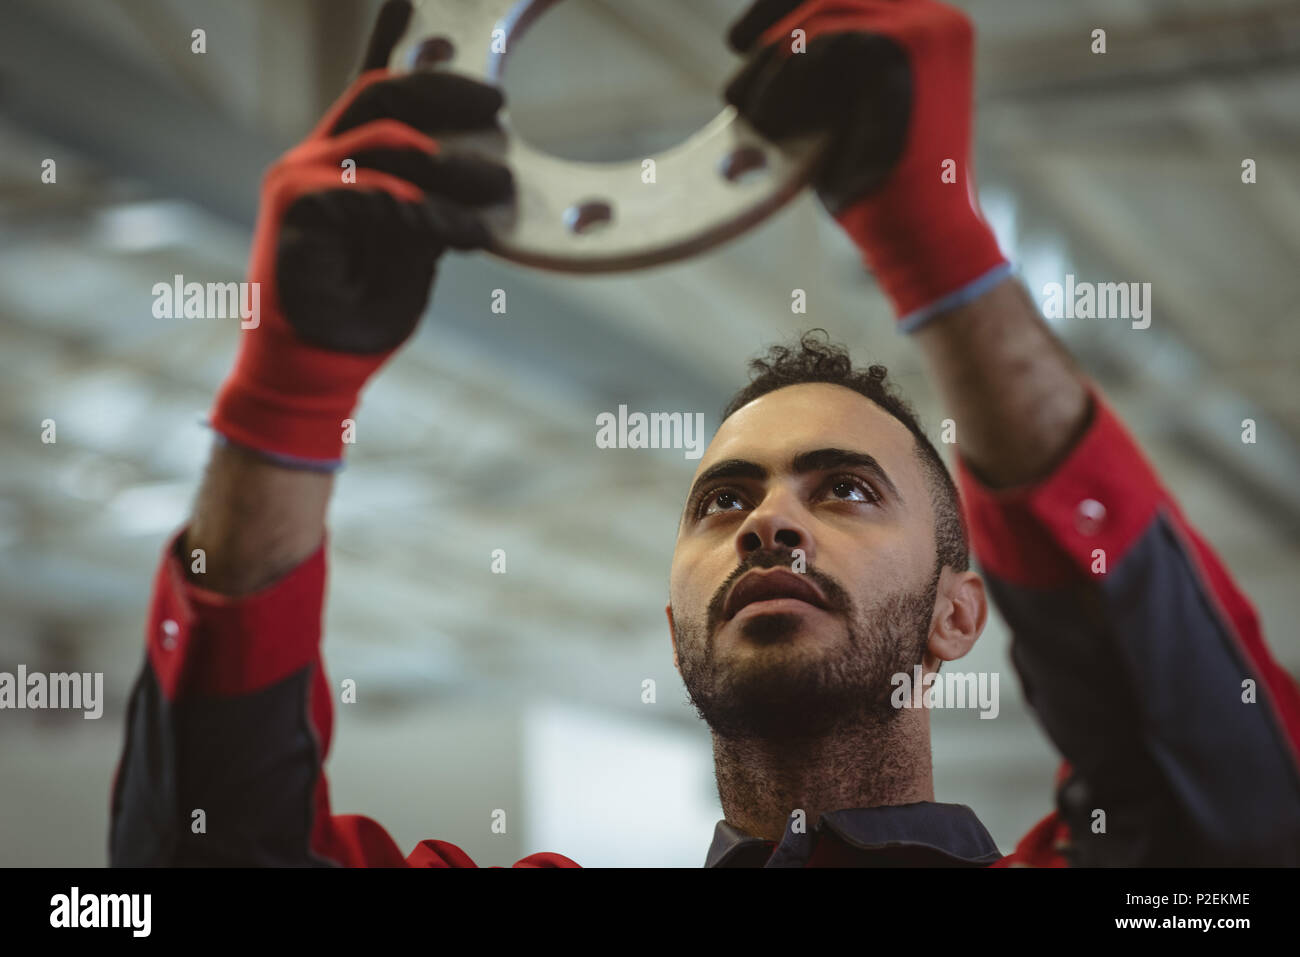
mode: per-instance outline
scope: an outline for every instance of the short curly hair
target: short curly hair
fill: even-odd
[[[752,359],[749,364],[751,382],[734,395],[724,408],[721,417],[724,421],[740,408],[759,397],[785,387],[808,383],[829,383],[845,387],[863,395],[907,427],[914,437],[917,452],[928,481],[935,517],[935,536],[938,568],[950,567],[957,571],[967,571],[970,565],[968,538],[958,491],[942,458],[928,437],[910,404],[886,381],[887,368],[878,364],[856,369],[846,347],[830,342],[825,329],[812,329],[802,334],[796,346],[775,345],[763,356]]]

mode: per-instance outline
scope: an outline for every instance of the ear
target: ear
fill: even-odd
[[[665,605],[665,610],[668,622],[673,652],[673,662],[674,668],[680,672],[680,667],[678,659],[677,645],[675,631],[675,627],[671,605]]]
[[[980,635],[987,620],[988,607],[983,581],[972,571],[958,572],[945,566],[941,574],[927,646],[927,668],[932,658],[934,667],[938,668],[939,662],[959,659],[968,653]]]

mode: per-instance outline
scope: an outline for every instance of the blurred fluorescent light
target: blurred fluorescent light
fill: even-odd
[[[1049,283],[1064,283],[1067,272],[1071,271],[1064,249],[1057,241],[1050,239],[1038,239],[1025,244],[1017,259],[1022,279],[1030,297],[1038,304],[1041,314],[1044,297],[1044,287]],[[1061,318],[1044,315],[1045,321],[1052,326],[1059,326],[1065,321]]]
[[[979,190],[979,203],[985,219],[994,233],[1003,252],[1014,262],[1020,258],[1018,226],[1018,209],[1014,194],[1007,189],[997,186],[990,186]]]
[[[125,489],[115,497],[104,514],[104,519],[108,529],[127,535],[156,535],[170,531],[180,526],[189,511],[194,492],[192,480],[179,481],[144,484]]]
[[[125,450],[151,445],[157,434],[151,430],[155,397],[135,375],[127,371],[105,370],[97,373],[66,378],[51,384],[45,393],[33,399],[32,404],[58,423],[60,441],[66,438],[80,446],[107,453],[122,454]]]
[[[556,701],[531,706],[523,712],[524,806],[526,810],[526,845],[531,849],[554,849],[586,866],[702,866],[717,821],[723,816],[713,785],[712,757],[706,734],[693,735],[654,718],[650,710],[663,705],[645,705],[646,717],[640,720]]]
[[[182,244],[197,234],[202,234],[199,228],[201,216],[189,204],[174,200],[153,200],[110,206],[98,211],[94,226],[94,241],[111,249],[126,252],[146,251]]]
[[[132,471],[127,465],[103,455],[85,453],[72,455],[67,464],[55,473],[55,481],[59,490],[72,497],[85,501],[105,501],[112,497],[129,478]]]

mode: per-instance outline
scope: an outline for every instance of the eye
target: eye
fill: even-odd
[[[826,487],[831,496],[838,501],[843,501],[873,503],[880,503],[880,497],[866,481],[858,476],[850,473],[832,476]]]
[[[734,511],[736,505],[744,505],[735,489],[725,488],[720,488],[709,491],[701,499],[697,514],[703,516],[722,511]],[[715,510],[714,505],[721,506]]]

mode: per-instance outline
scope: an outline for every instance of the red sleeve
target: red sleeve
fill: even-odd
[[[189,582],[177,551],[184,529],[168,543],[155,576],[147,633],[148,659],[165,697],[230,697],[259,691],[320,662],[321,621],[326,579],[325,543],[283,578],[252,594],[230,598]],[[329,704],[325,708],[325,732],[328,739]]]
[[[333,727],[332,693],[321,656],[322,616],[326,583],[326,543],[285,576],[260,591],[232,599],[188,582],[179,549],[183,530],[169,542],[156,573],[147,630],[145,665],[132,693],[125,746],[113,787],[110,858],[113,865],[423,866],[474,867],[474,862],[456,844],[424,840],[407,857],[385,829],[367,816],[332,814],[324,769]],[[578,866],[560,854],[540,853],[521,859],[519,867]],[[192,828],[194,809],[203,809],[206,827],[200,834]]]
[[[110,856],[112,864],[403,866],[405,858],[384,828],[365,817],[331,814],[324,768],[332,731],[332,697],[321,657],[321,621],[326,579],[325,544],[280,580],[253,594],[233,598],[208,591],[188,581],[178,550],[184,530],[169,542],[156,573],[147,628],[145,663],[130,700],[126,741],[114,783]],[[194,810],[203,810],[205,830],[194,834]]]
[[[1205,540],[1197,533],[1098,390],[1090,385],[1092,411],[1089,426],[1062,463],[1041,481],[1012,489],[987,488],[959,456],[957,471],[975,553],[994,599],[1013,631],[1012,656],[1031,705],[1067,762],[1057,810],[1070,829],[1074,863],[1225,864],[1300,863],[1300,688],[1269,653],[1254,609]]]

